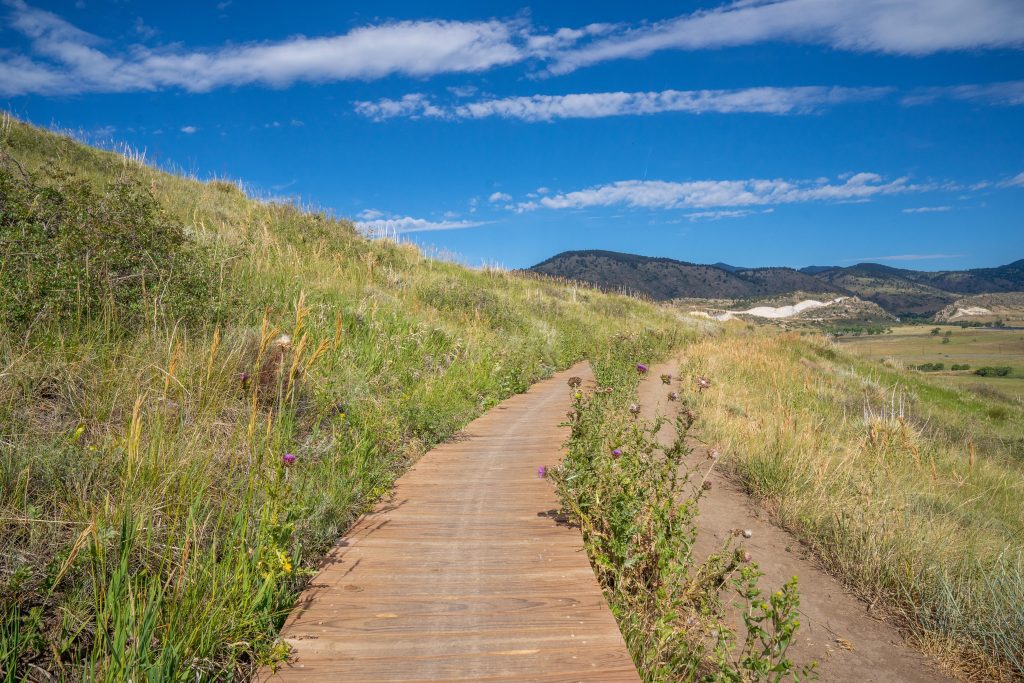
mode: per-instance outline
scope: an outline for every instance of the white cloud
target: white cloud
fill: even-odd
[[[158,46],[129,45],[117,50],[51,12],[31,7],[22,0],[5,0],[10,27],[30,39],[32,58],[9,51],[0,53],[0,96],[145,91],[173,88],[202,93],[220,87],[255,84],[282,88],[299,81],[320,83],[356,79],[374,79],[396,74],[420,78],[443,73],[474,73],[529,60],[549,65],[551,73],[565,73],[581,67],[613,59],[638,59],[662,50],[701,50],[779,41],[826,45],[839,50],[915,55],[954,50],[1024,47],[1024,5],[1015,0],[741,0],[659,22],[646,24],[590,24],[579,28],[563,27],[551,33],[537,32],[524,18],[478,21],[442,20],[396,21],[359,27],[342,34],[224,45],[205,49],[190,49],[176,43]],[[456,97],[468,97],[471,85],[452,88]],[[139,35],[149,35],[148,26],[138,24]],[[965,92],[950,97],[986,97]]]
[[[686,91],[581,93],[561,95],[538,95],[489,99],[451,105],[438,105],[420,93],[409,94],[399,100],[383,99],[373,102],[355,102],[355,111],[376,121],[399,117],[419,118],[424,116],[449,119],[481,119],[491,117],[509,118],[532,122],[571,118],[587,118],[679,112],[695,114],[720,113],[807,114],[828,106],[851,102],[874,100],[885,96],[893,90],[885,87],[856,88],[815,86],[781,88],[763,87],[729,90],[706,90]]]
[[[375,102],[367,101],[359,101],[354,104],[355,112],[376,122],[398,117],[404,117],[415,119],[424,117],[437,118],[448,118],[447,113],[434,105],[426,95],[419,93],[410,93],[397,100],[386,98],[381,99]]]
[[[84,92],[119,92],[178,88],[202,93],[218,87],[256,84],[282,88],[298,81],[323,82],[353,79],[374,79],[397,73],[413,76],[427,76],[440,73],[478,72],[525,59],[520,26],[500,21],[403,21],[356,28],[342,35],[314,38],[300,36],[281,41],[232,45],[209,50],[186,50],[176,45],[153,49],[137,45],[119,55],[102,51],[100,39],[77,28],[52,13],[30,7],[21,0],[7,0],[11,9],[10,26],[30,39],[34,54],[45,62],[14,56],[0,60],[0,95],[65,94]]]
[[[755,214],[765,214],[772,213],[774,210],[770,208],[759,211],[748,209],[716,210],[694,212],[686,214],[686,218],[692,222],[707,220],[714,221],[730,218],[737,218],[744,217]]]
[[[1015,176],[998,183],[998,186],[1006,188],[1009,187],[1024,187],[1024,171]]]
[[[542,197],[539,201],[517,203],[518,210],[529,211],[543,207],[553,209],[577,209],[593,207],[624,206],[632,208],[654,209],[722,208],[764,206],[808,202],[839,202],[866,201],[875,196],[917,192],[936,189],[935,185],[911,185],[905,177],[887,181],[875,173],[858,173],[850,176],[840,183],[822,179],[812,180],[755,179],[737,180],[705,180],[678,182],[651,180],[624,180],[571,192]]]
[[[358,221],[354,223],[358,229],[366,234],[377,237],[383,237],[391,235],[417,232],[450,230],[477,227],[488,223],[484,221],[455,221],[451,220],[435,221],[405,216],[403,217],[379,218],[374,220]]]
[[[920,88],[903,97],[901,103],[907,106],[912,106],[932,103],[940,99],[945,99],[970,102],[981,104],[1003,106],[1017,106],[1024,105],[1024,81],[1007,81],[985,84],[966,84],[954,86],[924,88]]]
[[[473,96],[478,90],[477,86],[469,85],[465,85],[461,86],[450,86],[445,89],[455,97],[466,98]]]
[[[188,125],[181,128],[181,132],[185,133],[190,135],[195,133],[199,130],[196,126]]]
[[[501,192],[494,192],[488,197],[488,201],[492,203],[504,202],[508,202],[512,200],[512,197],[508,194]]]
[[[737,0],[729,4],[647,25],[618,30],[603,38],[561,51],[551,67],[552,73],[566,73],[581,67],[613,59],[639,59],[661,50],[695,50],[747,45],[769,41],[785,41],[825,45],[839,50],[915,55],[924,55],[941,51],[986,48],[1018,48],[1024,45],[1024,10],[1019,0]]]
[[[902,213],[925,213],[946,212],[951,210],[952,206],[925,206],[921,207],[907,208],[902,209]]]
[[[361,219],[365,221],[371,221],[379,219],[384,217],[386,215],[384,213],[378,210],[374,209],[365,209],[360,212],[357,216]]]

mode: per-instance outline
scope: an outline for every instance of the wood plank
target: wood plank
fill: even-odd
[[[588,366],[580,364],[513,397],[470,424],[458,438],[427,453],[396,483],[394,494],[361,518],[330,554],[289,617],[282,634],[293,649],[291,660],[277,671],[261,670],[260,680],[361,681],[640,681],[584,552],[579,530],[560,524],[553,514],[558,506],[552,483],[537,476],[537,467],[556,465],[568,431],[559,425],[571,401],[566,379],[574,375],[593,380]]]

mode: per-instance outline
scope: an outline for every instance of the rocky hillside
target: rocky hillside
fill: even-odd
[[[964,322],[987,323],[1001,320],[1008,324],[1024,321],[1024,292],[1004,293],[974,295],[959,299],[944,308],[935,315],[935,321],[940,322],[960,323]]]

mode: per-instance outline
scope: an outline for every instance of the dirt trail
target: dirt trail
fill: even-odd
[[[922,682],[951,681],[929,658],[910,649],[893,627],[870,616],[866,604],[854,597],[804,553],[800,544],[791,534],[773,525],[746,494],[718,471],[709,476],[712,487],[701,500],[695,553],[699,561],[720,549],[734,529],[752,530],[752,537],[739,539],[763,572],[761,587],[774,590],[795,574],[799,578],[801,625],[790,651],[791,659],[800,664],[816,661],[820,681],[890,682],[899,681]],[[666,363],[651,368],[648,379],[640,384],[640,401],[644,417],[651,418],[657,413],[668,415],[679,405],[666,400],[671,387],[663,385],[658,376],[664,374],[678,375],[678,363]],[[703,467],[711,463],[705,447],[693,442],[695,449],[689,459]],[[737,626],[742,623],[736,609],[729,617]],[[670,435],[667,428],[661,432],[667,439]]]
[[[264,670],[259,679],[325,681],[640,681],[626,646],[591,569],[579,530],[556,522],[557,501],[552,482],[538,477],[538,467],[556,465],[568,432],[559,426],[570,406],[569,376],[593,379],[588,366],[580,364],[512,397],[469,425],[460,438],[427,452],[397,483],[393,497],[362,518],[330,554],[287,621],[282,635],[293,648],[293,661],[273,676]]]

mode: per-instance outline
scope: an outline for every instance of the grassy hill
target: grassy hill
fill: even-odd
[[[279,204],[252,200],[232,182],[184,179],[5,118],[0,129],[0,643],[0,670],[14,678],[49,675],[64,680],[200,680],[244,678],[258,665],[284,656],[276,631],[314,565],[357,515],[389,491],[392,481],[418,456],[498,401],[578,359],[615,353],[648,359],[676,345],[690,333],[671,311],[640,301],[522,274],[465,268],[426,258],[412,246],[364,239],[349,222]]]
[[[582,281],[608,289],[640,293],[657,300],[688,298],[723,299],[756,299],[802,291],[807,293],[855,296],[879,305],[890,315],[924,317],[931,316],[965,294],[1024,291],[1024,259],[1001,267],[954,271],[925,272],[894,268],[878,264],[864,263],[848,267],[813,266],[799,270],[788,268],[738,268],[725,264],[705,265],[605,251],[576,251],[562,253],[532,267],[533,271]]]

